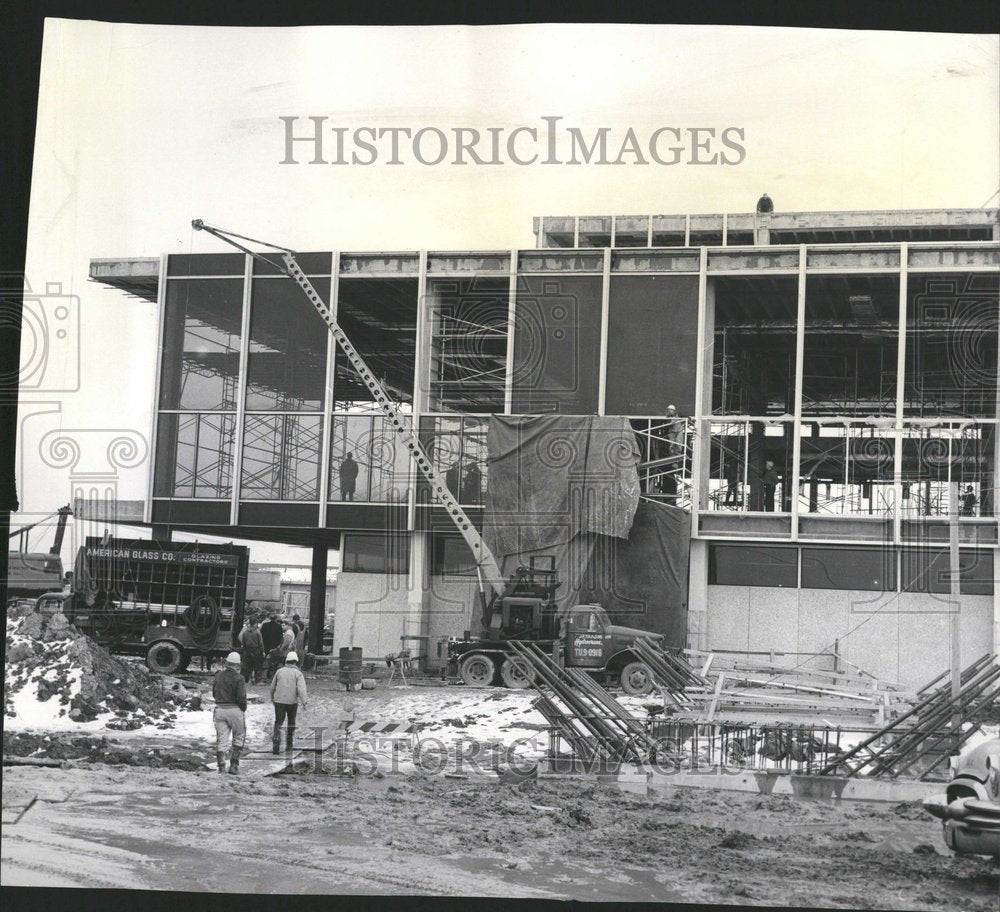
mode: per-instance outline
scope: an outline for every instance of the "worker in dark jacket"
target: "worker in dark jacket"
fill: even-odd
[[[260,630],[263,642],[263,648],[265,652],[269,652],[281,643],[282,635],[282,628],[275,615],[272,614],[265,623],[261,625]]]
[[[768,214],[773,212],[773,202],[766,192],[760,197],[757,203],[756,211],[760,214]]]
[[[263,678],[263,665],[264,649],[262,636],[255,622],[251,622],[244,632],[242,643],[243,663],[241,671],[247,683],[260,683]]]
[[[217,673],[213,682],[213,695],[216,705],[212,715],[216,731],[217,770],[223,774],[226,770],[225,761],[227,749],[231,741],[229,774],[238,774],[240,753],[245,743],[245,713],[247,704],[245,680],[239,671],[241,660],[240,655],[234,651],[227,656],[225,667]]]

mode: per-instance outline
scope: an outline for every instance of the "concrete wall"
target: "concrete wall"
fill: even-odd
[[[423,611],[416,607],[421,600],[409,598],[406,574],[393,575],[340,572],[334,590],[334,652],[345,646],[361,646],[365,659],[382,659],[385,655],[401,650],[401,635],[423,635],[428,637],[423,650],[432,664],[437,660],[436,640],[441,637],[461,637],[466,629],[472,628],[474,634],[479,632],[479,604],[478,587],[474,579],[432,577],[430,587],[423,600]],[[407,646],[416,650],[417,644],[411,641]]]
[[[709,649],[799,653],[830,651],[838,639],[840,656],[876,676],[917,688],[950,666],[950,627],[952,606],[947,595],[729,586],[708,586],[707,641]],[[994,596],[962,596],[962,664],[968,664],[994,648]]]
[[[404,634],[419,633],[414,627],[419,623],[419,617],[414,618],[408,605],[407,574],[387,574],[342,572],[338,575],[334,603],[334,656],[344,646],[362,647],[364,659],[378,660],[390,653],[398,652],[401,647],[400,637]]]

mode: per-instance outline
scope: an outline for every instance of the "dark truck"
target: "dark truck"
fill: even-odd
[[[512,688],[525,688],[532,684],[532,673],[523,660],[516,657],[509,641],[532,642],[562,665],[585,670],[602,683],[619,683],[626,694],[645,695],[653,689],[653,678],[650,669],[632,650],[633,642],[642,636],[661,647],[662,635],[612,623],[605,609],[600,604],[579,604],[559,613],[553,598],[559,585],[552,558],[544,568],[541,560],[533,558],[530,567],[519,567],[507,584],[506,589],[484,608],[484,634],[473,638],[468,631],[463,639],[451,639],[448,645],[449,673],[458,675],[467,686],[487,686],[497,682]]]
[[[149,669],[166,675],[185,670],[193,657],[220,658],[239,646],[237,636],[243,624],[249,553],[245,547],[228,544],[162,542],[149,540],[88,538],[77,556],[70,593],[50,592],[40,597],[35,605],[42,613],[62,612],[71,623],[113,653],[144,656]]]

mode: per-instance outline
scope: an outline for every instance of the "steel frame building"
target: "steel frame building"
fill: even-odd
[[[535,219],[536,248],[486,251],[326,252],[301,254],[298,260],[385,386],[399,398],[472,517],[479,522],[488,469],[485,426],[490,414],[625,414],[638,434],[644,494],[690,508],[692,526],[688,628],[692,647],[803,655],[831,652],[874,673],[914,683],[948,656],[949,595],[945,570],[950,481],[961,483],[963,652],[971,659],[1000,644],[997,574],[1000,230],[995,209],[921,211],[564,217]],[[400,636],[422,637],[424,655],[433,663],[439,638],[468,628],[473,581],[446,518],[435,508],[325,328],[292,281],[242,253],[92,260],[90,278],[157,304],[160,312],[154,419],[155,462],[140,519],[162,537],[176,529],[314,546],[314,570],[325,566],[325,547],[342,547],[335,640],[378,656],[399,649]],[[352,491],[340,475],[348,451],[360,466]],[[764,481],[767,461],[774,463],[776,484]]]

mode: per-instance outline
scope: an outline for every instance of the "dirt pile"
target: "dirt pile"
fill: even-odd
[[[170,728],[182,708],[200,706],[200,695],[190,692],[177,682],[151,674],[143,665],[113,656],[70,624],[62,614],[43,615],[30,611],[26,613],[16,611],[8,614],[6,632],[6,655],[4,685],[4,715],[41,728],[53,720],[67,719],[73,722],[90,722],[108,714],[107,728],[130,731],[150,724],[160,728]]]
[[[27,732],[19,733],[3,732],[3,753],[5,757],[36,758],[102,764],[174,769],[189,771],[200,771],[205,769],[207,757],[193,751],[167,751],[112,741],[105,737],[75,736],[43,736]]]

